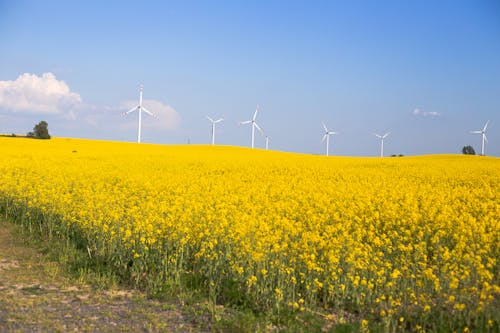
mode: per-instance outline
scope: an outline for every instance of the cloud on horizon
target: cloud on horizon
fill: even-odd
[[[412,111],[412,115],[416,116],[431,117],[438,117],[442,115],[441,113],[437,112],[429,112],[423,111],[418,108],[415,108],[413,112]]]
[[[0,81],[0,108],[4,108],[10,111],[22,113],[50,115],[62,114],[68,112],[68,117],[73,118],[71,110],[82,105],[82,97],[77,93],[71,92],[68,85],[63,80],[58,80],[53,73],[48,72],[38,76],[35,74],[25,73],[21,75],[14,81]]]
[[[56,117],[67,126],[74,127],[66,121],[76,122],[82,130],[87,126],[95,129],[99,128],[108,129],[110,123],[116,124],[117,117],[124,111],[128,110],[137,105],[137,101],[130,100],[124,101],[115,107],[93,105],[84,103],[79,93],[71,91],[69,86],[62,80],[58,80],[52,72],[47,72],[39,76],[35,74],[27,73],[22,74],[15,80],[0,81],[0,109],[10,110],[10,115],[17,117],[39,115]],[[180,115],[175,109],[159,100],[142,100],[145,108],[157,115],[159,119],[153,119],[148,115],[143,115],[143,127],[159,130],[173,130],[177,128],[180,122]],[[125,128],[135,128],[137,124],[137,114],[133,113],[125,117],[118,123],[118,127]]]

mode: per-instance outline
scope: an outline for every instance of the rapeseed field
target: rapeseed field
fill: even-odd
[[[500,189],[500,159],[491,157],[448,155],[394,158],[359,158],[315,156],[220,146],[166,146],[69,139],[39,140],[0,138],[0,206],[4,214],[34,230],[45,228],[49,237],[59,237],[78,242],[91,259],[99,258],[126,280],[158,293],[173,285],[204,290],[210,302],[290,318],[307,312],[338,324],[345,316],[360,330],[405,331],[499,331]]]

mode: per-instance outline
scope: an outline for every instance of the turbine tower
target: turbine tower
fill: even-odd
[[[266,135],[265,138],[265,149],[268,150],[269,144],[269,136]]]
[[[251,147],[254,148],[254,144],[255,128],[257,128],[262,134],[262,130],[256,122],[256,117],[259,110],[259,106],[257,104],[257,107],[254,113],[252,120],[244,121],[243,121],[238,124],[242,125],[247,124],[251,124],[252,128],[251,137]]]
[[[214,120],[208,116],[205,117],[212,123],[211,131],[212,145],[216,144],[215,143],[215,139],[214,141],[215,135],[215,124],[223,121],[225,119],[221,118],[217,120]]]
[[[335,135],[339,134],[338,132],[330,131],[329,131],[324,123],[322,123],[324,130],[325,131],[323,137],[322,136],[322,141],[325,141],[326,138],[326,156],[329,156],[329,139],[330,135]]]
[[[489,123],[489,120],[488,120],[485,125],[483,129],[481,130],[474,131],[470,131],[470,133],[477,134],[482,134],[482,144],[481,155],[485,156],[484,155],[484,151],[485,143],[486,140],[486,144],[488,141],[486,135],[486,130]]]
[[[142,113],[143,111],[151,116],[155,118],[157,118],[157,116],[151,112],[146,109],[142,104],[142,97],[143,87],[141,83],[140,88],[139,104],[135,107],[128,111],[122,114],[124,116],[137,110],[138,110],[139,115],[138,120],[138,137],[137,142],[140,143],[141,141],[141,137],[142,117]]]
[[[381,140],[381,148],[380,157],[383,157],[384,141],[384,139],[392,132],[388,132],[383,135],[381,135],[374,133],[372,134],[374,135]]]

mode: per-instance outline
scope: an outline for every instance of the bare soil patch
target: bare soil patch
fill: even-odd
[[[179,304],[173,302],[162,302],[149,299],[139,291],[114,288],[103,291],[78,281],[66,274],[59,263],[52,261],[33,244],[27,244],[16,230],[16,226],[0,220],[0,332],[172,332],[198,332],[202,330],[184,315]]]

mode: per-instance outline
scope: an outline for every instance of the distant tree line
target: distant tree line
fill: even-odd
[[[29,137],[39,139],[50,139],[51,137],[48,131],[48,124],[46,121],[42,121],[35,125],[32,132],[27,133],[27,137]]]
[[[462,148],[462,153],[466,155],[474,155],[476,154],[475,151],[472,146],[468,145]]]

